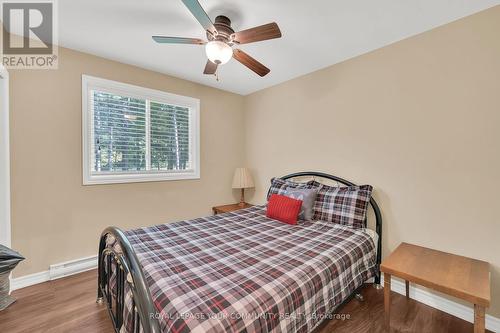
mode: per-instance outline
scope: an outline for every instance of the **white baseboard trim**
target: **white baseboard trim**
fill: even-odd
[[[52,265],[49,266],[49,270],[15,278],[11,278],[10,285],[11,291],[44,282],[83,272],[97,268],[97,255],[83,258]]]
[[[44,282],[45,282],[50,280],[50,275],[48,270],[46,271],[40,272],[27,275],[16,278],[11,278],[10,285],[10,289],[11,291],[19,289]]]
[[[427,305],[452,315],[472,323],[474,319],[474,312],[472,307],[469,307],[445,298],[414,286],[415,285],[410,285],[410,290],[409,294],[410,298]],[[489,331],[500,333],[500,319],[487,314],[486,317],[486,329],[491,330]],[[393,279],[391,281],[391,290],[400,294],[405,295],[406,289],[404,281]],[[381,285],[384,286],[383,277],[382,275]]]

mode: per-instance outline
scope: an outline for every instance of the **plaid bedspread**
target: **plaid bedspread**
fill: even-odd
[[[143,268],[163,332],[310,332],[358,287],[375,274],[376,262],[376,247],[372,238],[364,229],[357,229],[325,222],[304,222],[295,226],[282,223],[265,217],[265,206],[256,206],[239,211],[191,220],[136,229],[126,232]],[[131,301],[129,293],[126,297],[125,319],[121,332],[132,332]]]

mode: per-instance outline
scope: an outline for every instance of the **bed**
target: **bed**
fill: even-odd
[[[375,231],[365,228],[356,229],[323,221],[305,222],[292,226],[267,218],[265,206],[256,206],[229,213],[125,231],[112,227],[106,229],[101,236],[99,251],[98,303],[105,301],[116,332],[311,332],[359,290],[366,281],[373,278],[376,284],[380,283],[381,234],[382,218],[376,202],[371,198],[370,203],[375,217]],[[311,177],[333,181],[348,186],[354,184],[332,175],[313,172],[302,172],[281,177],[287,179]]]

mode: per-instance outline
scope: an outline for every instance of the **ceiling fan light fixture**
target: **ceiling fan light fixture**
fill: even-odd
[[[232,46],[252,43],[281,37],[282,35],[278,25],[274,22],[236,32],[231,26],[231,21],[226,15],[218,15],[213,22],[197,0],[181,0],[194,17],[201,25],[206,33],[208,43],[204,39],[196,38],[192,38],[161,36],[156,35],[152,37],[155,42],[162,44],[180,44],[205,45],[206,54],[208,59],[202,74],[211,75],[217,75],[218,66],[225,64],[233,57],[237,61],[255,73],[262,77],[269,73],[270,69],[243,51]]]
[[[232,47],[227,44],[221,41],[211,41],[207,43],[205,48],[208,59],[212,62],[216,64],[224,64],[228,62],[231,58],[233,54]]]

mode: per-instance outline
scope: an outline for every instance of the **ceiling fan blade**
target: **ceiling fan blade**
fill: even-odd
[[[193,44],[202,45],[206,43],[204,40],[196,38],[188,38],[178,37],[158,36],[152,36],[152,39],[158,43],[180,44]]]
[[[248,29],[238,32],[231,35],[231,39],[237,43],[241,44],[245,44],[260,41],[277,38],[280,38],[282,35],[280,30],[277,24],[275,22],[271,23]]]
[[[262,77],[266,75],[270,72],[270,69],[269,69],[259,62],[244,52],[238,49],[234,49],[233,52],[233,57],[238,61]]]
[[[217,69],[218,65],[214,63],[209,60],[208,59],[203,73],[206,74],[215,74]]]
[[[206,31],[208,31],[213,35],[217,32],[215,27],[208,15],[197,0],[181,0],[184,4],[194,16],[203,27]]]

